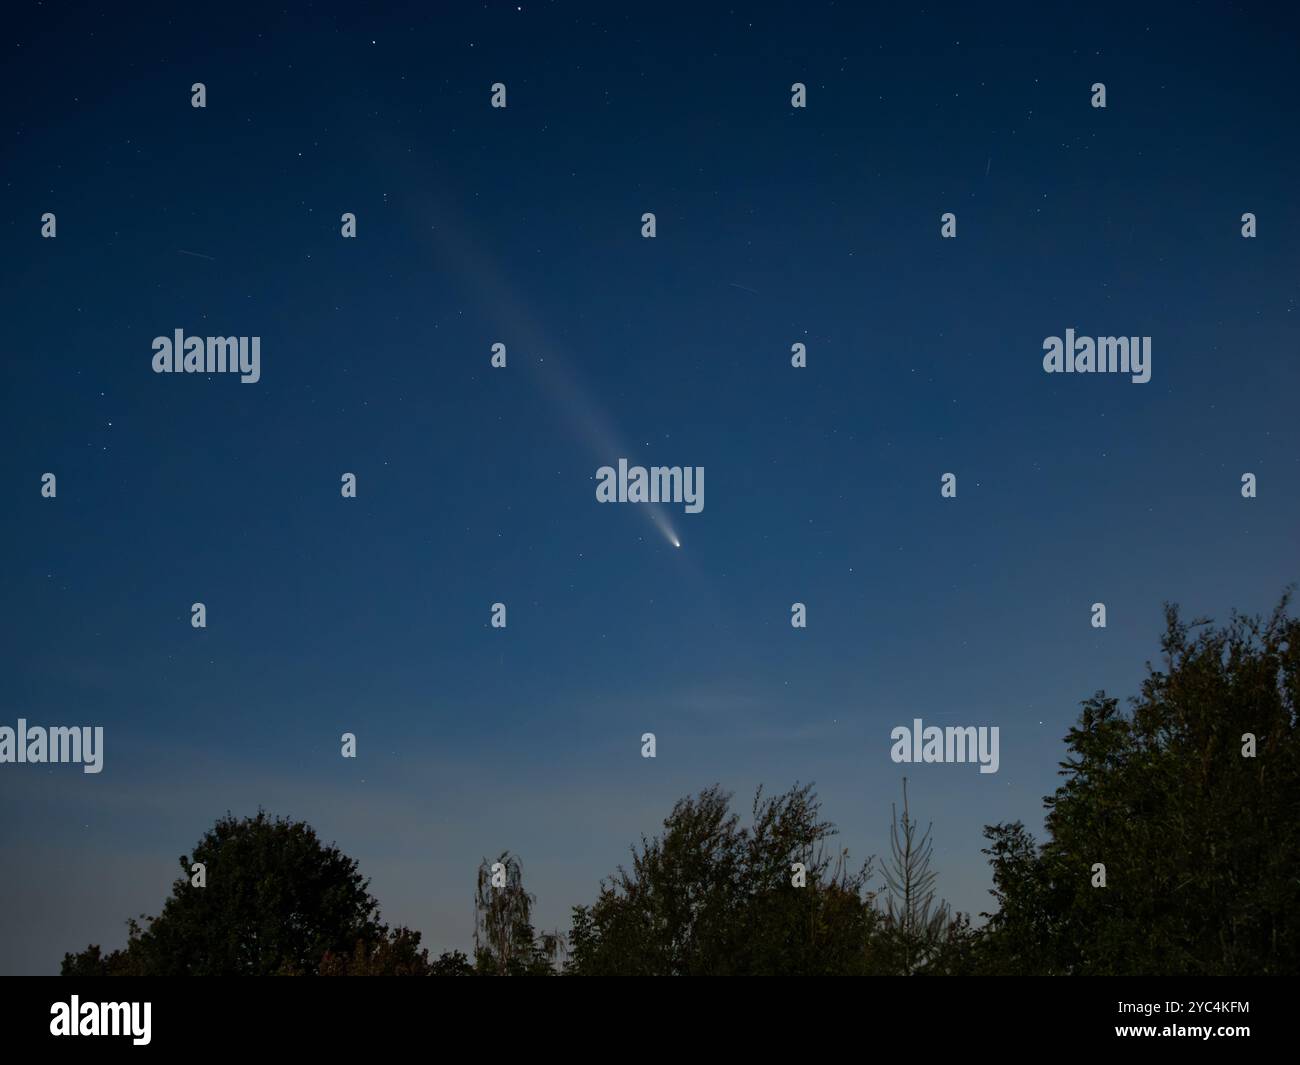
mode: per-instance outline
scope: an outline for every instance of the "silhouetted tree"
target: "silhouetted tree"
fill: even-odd
[[[475,972],[467,956],[459,950],[454,950],[442,954],[432,963],[430,975],[437,976],[474,976]]]
[[[911,818],[907,790],[907,781],[903,778],[903,812],[900,820],[896,807],[891,804],[891,860],[883,869],[887,889],[884,895],[884,924],[881,937],[891,955],[892,966],[900,975],[912,975],[925,971],[938,960],[940,953],[958,946],[969,923],[967,919],[952,917],[945,902],[936,902],[934,889],[937,875],[930,867],[933,845],[931,838],[932,824],[918,837],[918,823]]]
[[[350,955],[358,941],[379,943],[387,932],[378,922],[378,907],[354,861],[332,846],[324,846],[308,824],[270,817],[261,811],[254,817],[238,820],[228,814],[203,836],[190,855],[179,858],[182,872],[158,916],[128,921],[128,947],[103,959],[97,946],[64,957],[62,973],[75,976],[99,966],[106,975],[272,975],[283,972],[316,973],[325,954]],[[207,866],[206,887],[192,886],[190,869],[196,861]]]
[[[524,889],[522,868],[519,858],[504,851],[494,863],[484,859],[479,867],[474,898],[475,920],[475,970],[483,975],[551,975],[554,971],[554,963],[564,947],[564,939],[555,932],[537,936],[531,918],[535,897]],[[493,884],[494,874],[501,884]]]
[[[871,936],[878,919],[866,888],[871,862],[855,873],[849,872],[845,852],[833,864],[821,846],[836,830],[819,816],[820,807],[809,784],[773,798],[754,797],[752,827],[743,830],[729,808],[731,796],[716,786],[676,803],[664,826],[664,834],[633,848],[631,871],[622,867],[602,884],[595,904],[574,907],[568,972],[579,975],[799,974],[872,972]],[[806,886],[793,885],[795,862],[806,866]]]
[[[324,976],[427,976],[435,974],[426,949],[420,948],[421,933],[404,927],[389,930],[376,942],[358,941],[350,956],[327,951],[321,961],[318,974]]]
[[[83,951],[75,954],[66,952],[61,967],[61,975],[77,977],[131,975],[125,951],[118,949],[104,956],[99,945],[90,945]]]
[[[1163,669],[1151,668],[1127,714],[1102,691],[1085,702],[1078,723],[1067,735],[1068,758],[1060,764],[1064,783],[1047,799],[1046,840],[1040,847],[1020,822],[986,827],[999,911],[990,917],[982,961],[992,971],[1073,974],[1295,974],[1300,968],[1300,746],[1297,742],[1297,694],[1300,689],[1300,622],[1288,615],[1289,593],[1269,618],[1233,616],[1217,629],[1206,618],[1183,623],[1176,606],[1167,606]],[[1105,865],[1105,887],[1094,886],[1097,865]]]

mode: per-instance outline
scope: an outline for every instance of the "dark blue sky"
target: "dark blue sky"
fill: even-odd
[[[1162,8],[898,12],[857,5],[580,5],[527,3],[336,9],[71,14],[21,2],[8,17],[0,78],[0,312],[3,322],[0,724],[104,725],[104,767],[0,765],[0,972],[54,972],[64,951],[124,942],[127,915],[158,911],[183,854],[226,809],[302,817],[360,861],[389,920],[418,927],[434,950],[467,946],[478,859],[515,850],[545,926],[561,925],[682,795],[720,781],[746,810],[754,788],[812,780],[855,855],[886,852],[890,804],[906,771],[916,814],[934,821],[940,892],[966,911],[989,907],[980,825],[1023,818],[1036,830],[1078,702],[1099,688],[1128,696],[1157,652],[1163,600],[1209,616],[1270,609],[1300,562],[1300,270],[1297,21],[1267,8],[1180,4]],[[704,513],[668,511],[683,548],[673,549],[639,507],[596,504],[594,470],[618,459],[706,468]],[[889,730],[912,721],[1000,726],[1001,770],[892,764]],[[1153,380],[1043,374],[1042,339],[1065,332],[1152,336]],[[175,331],[261,337],[261,380],[152,373],[151,339]],[[942,212],[958,214],[958,239],[939,239]],[[341,732],[357,733],[359,758],[339,757]],[[792,602],[808,604],[808,630],[790,628]],[[494,601],[508,604],[508,629],[488,627]],[[958,499],[939,499],[945,471],[959,475]],[[358,474],[358,499],[340,498],[342,472]],[[658,758],[640,758],[641,732],[657,733]],[[358,239],[339,237],[342,212],[357,214]],[[207,604],[208,629],[190,628],[193,601]],[[789,367],[794,342],[808,344],[808,369]],[[43,472],[58,475],[58,499],[40,498]],[[1259,498],[1241,499],[1243,472],[1258,475]],[[1107,603],[1108,628],[1090,627],[1092,602]],[[794,81],[808,84],[808,108],[790,108]],[[495,341],[509,349],[508,370],[487,363]],[[657,239],[639,237],[644,211],[657,213]],[[495,81],[508,85],[508,108],[488,106]],[[57,239],[40,239],[45,211],[57,214]],[[1258,215],[1258,238],[1239,235],[1245,211]],[[189,106],[193,82],[206,83],[208,107]],[[1095,81],[1107,84],[1107,109],[1089,106]]]

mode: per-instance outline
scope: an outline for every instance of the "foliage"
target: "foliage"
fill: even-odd
[[[564,947],[564,938],[553,932],[538,937],[534,930],[531,917],[535,897],[524,889],[522,865],[516,856],[504,851],[494,864],[484,858],[478,870],[475,893],[475,971],[481,975],[552,975],[554,964]],[[503,883],[494,884],[494,871]]]
[[[1039,847],[1020,822],[986,828],[999,912],[990,916],[984,963],[990,971],[1035,973],[1205,975],[1296,973],[1300,966],[1300,749],[1297,745],[1297,692],[1300,687],[1300,622],[1288,615],[1289,595],[1267,619],[1234,615],[1217,629],[1204,619],[1184,623],[1176,606],[1167,606],[1163,669],[1152,668],[1126,714],[1102,691],[1085,701],[1078,723],[1065,737],[1069,756],[1060,765],[1064,783],[1045,801],[1047,840]],[[1106,887],[1093,887],[1095,864],[1105,865]],[[1246,757],[1246,733],[1255,736],[1256,756]]]
[[[359,940],[350,956],[327,951],[321,961],[318,975],[324,976],[433,976],[433,966],[430,962],[427,949],[420,948],[421,933],[402,927],[389,930],[379,941],[369,943]]]
[[[866,888],[871,862],[850,873],[845,852],[832,864],[822,845],[836,830],[820,818],[820,806],[810,786],[797,786],[781,796],[764,799],[760,788],[753,803],[751,828],[742,828],[729,808],[731,796],[715,786],[678,802],[664,824],[664,834],[633,849],[631,871],[622,867],[602,884],[596,903],[574,908],[568,972],[576,975],[811,974],[871,972],[868,944],[878,919]],[[792,866],[799,861],[806,867],[806,887],[792,886]]]
[[[324,846],[307,823],[271,818],[263,811],[239,821],[227,813],[197,844],[192,854],[179,859],[182,872],[158,916],[128,921],[128,946],[104,958],[96,945],[77,955],[65,955],[62,972],[76,975],[94,969],[117,975],[272,975],[287,971],[315,974],[325,954],[350,954],[358,940],[376,942],[384,936],[375,902],[354,861],[332,846]],[[198,861],[207,867],[207,886],[191,886],[190,866]]]

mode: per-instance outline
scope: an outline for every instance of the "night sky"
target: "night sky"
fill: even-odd
[[[887,853],[890,809],[906,773],[914,815],[933,822],[939,893],[967,912],[992,908],[981,825],[1023,818],[1036,832],[1080,701],[1099,689],[1127,697],[1157,658],[1164,600],[1202,616],[1268,611],[1300,572],[1300,178],[1296,15],[1236,5],[907,12],[867,5],[408,4],[379,13],[318,6],[76,12],[24,1],[7,9],[0,94],[1,365],[0,724],[104,726],[104,767],[0,764],[0,973],[55,973],[64,951],[124,945],[128,915],[157,913],[187,851],[225,811],[300,817],[360,862],[388,921],[418,928],[432,951],[470,946],[475,868],[508,848],[520,857],[540,928],[561,926],[682,796],[719,782],[747,813],[754,789],[812,781],[854,856]],[[662,508],[679,550],[642,505],[596,503],[596,468],[619,460],[706,468],[704,511]],[[892,763],[889,731],[918,717],[928,723],[1000,727],[1001,768]],[[1152,337],[1152,379],[1043,373],[1043,338],[1077,333]],[[152,372],[152,339],[174,332],[261,338],[261,379]],[[957,239],[940,238],[941,213],[957,214]],[[356,733],[358,758],[340,757],[341,733]],[[958,475],[957,499],[939,497],[944,472]],[[207,605],[207,629],[190,626],[191,603]],[[807,604],[808,628],[791,628],[793,602]],[[492,603],[507,604],[507,628],[490,627]],[[357,239],[339,235],[343,212],[357,215]],[[640,757],[644,731],[657,734],[657,758]],[[357,474],[357,499],[341,498],[343,473]],[[791,107],[792,83],[807,84],[807,108]],[[57,475],[57,498],[41,498],[42,473]],[[808,367],[791,367],[791,344],[807,345]]]

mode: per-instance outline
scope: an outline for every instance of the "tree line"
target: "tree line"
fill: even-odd
[[[474,947],[431,956],[418,931],[386,925],[356,861],[320,841],[310,825],[268,815],[220,819],[180,861],[182,872],[157,916],[129,920],[127,944],[105,954],[97,944],[63,958],[63,975],[1208,975],[1295,974],[1300,968],[1300,747],[1297,743],[1300,622],[1289,613],[1289,592],[1268,617],[1233,616],[1224,624],[1182,619],[1176,606],[1167,606],[1161,658],[1126,705],[1100,691],[1087,700],[1065,738],[1060,787],[1048,797],[1041,841],[1020,822],[986,825],[984,852],[991,866],[993,908],[975,921],[941,901],[931,863],[932,827],[914,819],[906,780],[892,818],[889,855],[856,863],[831,845],[836,833],[810,784],[753,799],[747,826],[732,808],[732,797],[716,785],[677,802],[658,833],[631,847],[631,860],[600,882],[594,901],[573,907],[568,930],[538,931],[519,858],[506,852],[480,866],[474,888]],[[190,883],[195,862],[216,873],[202,889]]]

